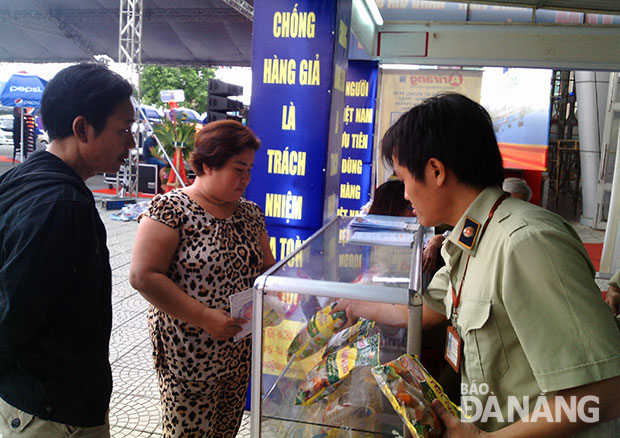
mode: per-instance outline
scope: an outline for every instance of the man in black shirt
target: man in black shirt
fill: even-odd
[[[135,113],[131,102],[132,86],[122,78],[99,64],[81,64],[64,69],[49,82],[43,94],[41,113],[51,141],[48,151],[35,152],[23,163],[0,177],[0,437],[109,437],[108,409],[112,386],[111,372],[108,358],[111,327],[111,272],[105,230],[95,206],[94,197],[83,181],[100,172],[116,172],[134,145],[131,129]]]

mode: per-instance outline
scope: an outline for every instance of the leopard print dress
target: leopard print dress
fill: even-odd
[[[240,427],[250,371],[251,338],[247,337],[235,343],[232,339],[224,341],[215,340],[205,330],[174,318],[151,305],[148,314],[148,322],[153,349],[153,357],[158,376],[162,406],[164,437],[177,438],[202,437],[234,437]],[[258,237],[265,231],[264,215],[255,203],[241,199],[232,215],[225,219],[214,218],[180,189],[153,198],[145,215],[176,230],[179,235],[179,243],[168,271],[168,275],[183,291],[204,305],[230,312],[229,295],[251,288],[263,263],[263,255]]]

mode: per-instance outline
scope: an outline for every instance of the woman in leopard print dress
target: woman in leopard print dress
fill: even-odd
[[[256,204],[241,198],[249,181],[255,153],[260,143],[250,129],[237,122],[226,120],[207,124],[197,135],[191,162],[197,178],[191,186],[155,197],[146,213],[140,218],[130,270],[130,282],[151,304],[148,314],[148,320],[161,398],[164,438],[234,437],[240,427],[250,371],[251,338],[247,337],[235,343],[232,338],[240,329],[242,321],[230,317],[229,295],[251,288],[256,277],[275,262],[270,250],[262,211]]]

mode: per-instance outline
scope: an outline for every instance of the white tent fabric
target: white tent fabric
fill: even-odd
[[[107,55],[117,61],[118,55],[120,0],[0,0],[0,62],[73,62],[92,60],[92,55]],[[171,2],[167,0],[144,0],[142,55],[142,63],[210,66],[215,65],[232,65],[249,66],[251,57],[251,41],[252,23],[246,18],[221,0],[185,0],[181,2]]]

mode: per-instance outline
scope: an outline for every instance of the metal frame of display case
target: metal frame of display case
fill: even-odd
[[[316,232],[297,249],[257,278],[254,285],[252,360],[251,411],[251,437],[256,438],[261,437],[263,373],[262,361],[263,349],[263,296],[269,292],[287,292],[293,290],[300,294],[324,297],[352,299],[386,303],[407,305],[410,307],[407,346],[407,353],[420,354],[422,322],[422,254],[425,229],[421,225],[412,246],[412,257],[408,289],[375,285],[306,279],[272,276],[277,271],[312,244],[325,230],[340,219],[336,216]]]

